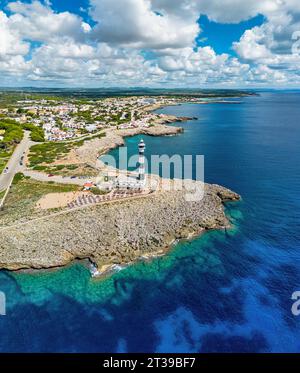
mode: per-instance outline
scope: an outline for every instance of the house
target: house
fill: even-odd
[[[91,182],[88,182],[84,184],[84,190],[86,191],[91,190],[91,188],[95,185]]]
[[[89,124],[91,125],[88,125],[85,127],[88,132],[93,132],[97,130],[97,126],[93,124]]]

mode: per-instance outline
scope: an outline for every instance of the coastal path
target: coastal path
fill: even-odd
[[[97,204],[105,202],[115,201],[117,200],[119,201],[131,197],[149,194],[149,192],[144,192],[141,190],[128,190],[124,191],[120,190],[115,190],[115,191],[102,195],[90,195],[92,194],[85,195],[78,197],[75,201],[68,203],[68,208],[72,209],[78,207],[86,205]]]
[[[84,186],[85,183],[93,181],[90,179],[92,178],[81,178],[77,177],[75,178],[58,175],[54,175],[50,177],[46,174],[39,172],[31,170],[25,169],[25,167],[22,171],[24,175],[32,178],[38,181],[47,182],[51,181],[56,183],[65,184],[72,184],[82,186]]]

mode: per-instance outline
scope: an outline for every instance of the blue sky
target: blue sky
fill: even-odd
[[[0,75],[2,86],[78,86],[93,87],[112,86],[201,87],[241,88],[254,87],[299,87],[300,79],[300,5],[298,0],[264,0],[247,2],[240,0],[135,0],[53,0],[49,1],[27,0],[13,1],[0,1]]]
[[[264,23],[265,19],[263,15],[259,15],[252,18],[248,20],[237,23],[230,24],[226,23],[220,23],[209,20],[206,15],[202,15],[198,21],[202,31],[199,35],[196,40],[198,46],[212,46],[218,54],[227,53],[232,55],[236,55],[235,51],[232,48],[233,43],[239,41],[239,40],[246,30],[250,29],[256,26],[260,26]]]

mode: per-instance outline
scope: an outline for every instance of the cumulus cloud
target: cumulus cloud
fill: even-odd
[[[21,38],[17,30],[14,29],[10,19],[0,10],[0,59],[7,59],[12,56],[21,55],[26,55],[29,51],[29,43],[24,42]]]
[[[192,48],[187,48],[180,50],[174,51],[168,55],[160,57],[158,60],[158,66],[164,71],[168,73],[168,78],[173,81],[180,76],[184,83],[187,81],[194,86],[207,83],[215,83],[217,82],[221,84],[228,83],[235,83],[249,71],[249,65],[240,63],[236,58],[232,58],[227,54],[217,55],[211,47],[203,47],[196,50]]]
[[[266,45],[261,42],[265,36],[263,33],[261,28],[257,27],[250,30],[247,30],[242,36],[239,42],[235,42],[233,46],[236,51],[243,59],[248,60],[253,60],[255,61],[265,59],[271,57],[271,52]]]
[[[28,76],[31,80],[38,81],[63,81],[67,84],[78,86],[79,85],[98,85],[133,85],[140,84],[140,82],[152,82],[161,78],[164,73],[158,67],[151,64],[142,57],[139,52],[131,49],[125,49],[121,48],[115,49],[104,43],[101,43],[94,47],[84,45],[72,44],[65,44],[57,45],[56,43],[46,45],[39,48],[34,51],[31,62],[31,68]]]
[[[199,32],[199,26],[197,22],[198,13],[192,12],[193,18],[188,11],[188,17],[185,13],[177,12],[166,12],[159,7],[155,7],[155,3],[148,0],[91,0],[92,9],[91,14],[94,19],[98,24],[93,32],[94,36],[97,40],[130,47],[159,49],[164,48],[178,48],[193,44],[195,39]]]
[[[283,1],[274,1],[274,7],[266,12],[267,21],[262,25],[246,31],[242,36],[239,41],[234,43],[233,47],[241,59],[256,65],[253,69],[252,78],[261,74],[262,80],[280,82],[299,81],[300,54],[295,52],[293,46],[295,42],[292,35],[297,35],[298,30],[300,30],[300,5],[299,1],[293,0],[287,0]]]
[[[45,42],[61,36],[74,38],[82,40],[84,38],[84,34],[90,31],[90,26],[84,22],[82,20],[79,16],[72,14],[68,12],[56,13],[47,5],[43,5],[40,1],[34,1],[31,3],[24,3],[17,1],[8,4],[8,8],[13,14],[10,18],[10,22],[13,29],[20,33],[23,37],[31,40]]]
[[[259,14],[265,14],[278,8],[282,0],[262,0],[256,1],[234,0],[224,0],[220,1],[216,0],[201,0],[196,2],[199,4],[199,10],[202,14],[206,14],[211,20],[222,23],[238,23],[245,20],[249,19]]]
[[[5,77],[10,76],[25,81],[60,83],[74,86],[83,85],[128,85],[213,86],[217,85],[230,86],[285,84],[299,82],[299,54],[292,52],[292,35],[300,29],[300,0],[265,0],[248,2],[239,0],[90,0],[90,8],[84,13],[86,19],[92,19],[90,24],[84,21],[81,16],[67,11],[56,12],[49,1],[35,1],[29,2],[15,1],[8,3],[6,10],[0,10],[0,74]],[[246,31],[232,46],[236,54],[218,54],[214,51],[213,46],[199,47],[194,40],[202,33],[197,21],[202,13],[210,19],[222,23],[237,23],[260,14],[265,17],[264,23]]]

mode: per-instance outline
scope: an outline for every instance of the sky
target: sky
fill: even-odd
[[[300,88],[300,0],[108,0],[22,0],[18,1],[0,0],[0,87],[20,87],[24,86],[41,87],[139,87],[238,88]]]

